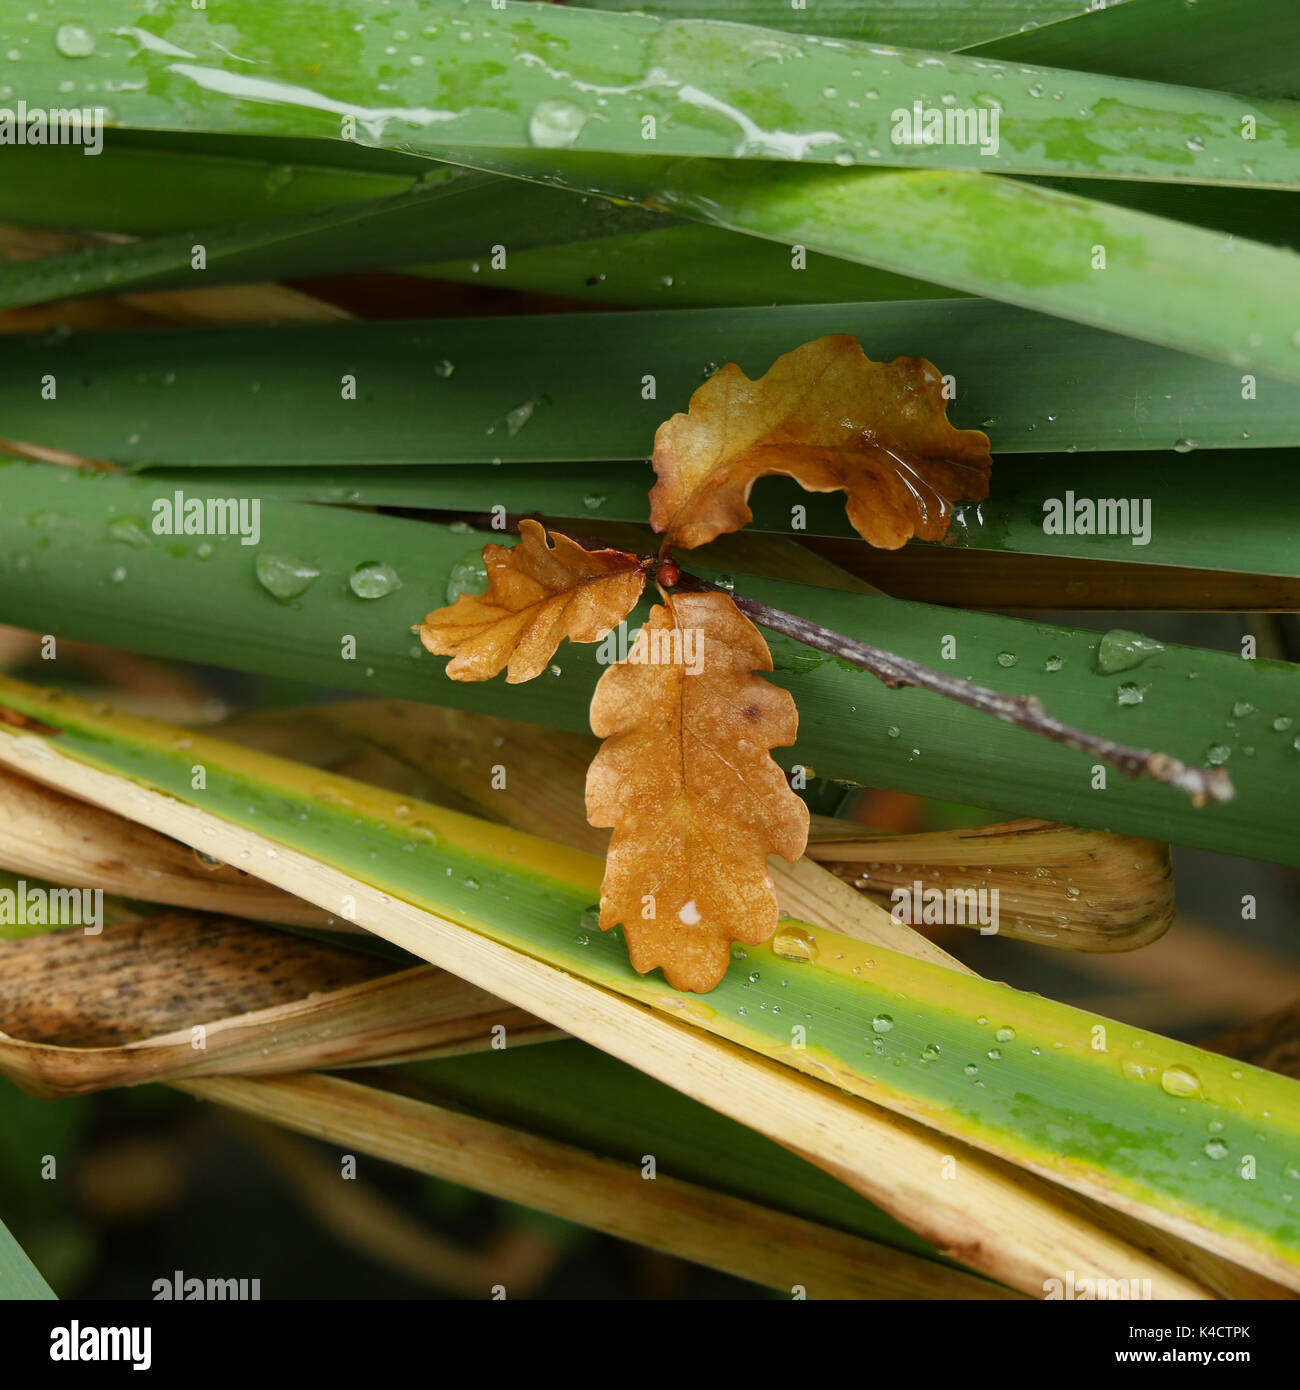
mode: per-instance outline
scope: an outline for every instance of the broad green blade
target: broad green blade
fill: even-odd
[[[1034,63],[1125,77],[1170,82],[1263,97],[1300,97],[1300,10],[1289,0],[1252,0],[1248,8],[1231,0],[1129,0],[1092,9],[1080,16],[971,44],[968,52],[1007,61]]]
[[[53,1300],[56,1296],[1,1220],[0,1223],[0,1300]]]
[[[603,867],[599,859],[511,830],[198,735],[109,713],[37,688],[3,679],[0,702],[58,732],[44,735],[0,725],[0,755],[72,790],[76,764],[131,779],[310,858],[372,886],[382,894],[427,909],[565,972],[673,1016],[1148,1220],[1273,1277],[1300,1284],[1300,1083],[1122,1024],[818,928],[811,959],[792,963],[770,946],[735,948],[732,968],[717,989],[697,1000],[677,994],[657,976],[632,972],[619,932],[601,933],[591,921]],[[96,785],[126,815],[132,794],[117,782],[92,777],[80,789]],[[249,849],[246,864],[262,876],[278,882],[277,849],[255,858]],[[334,891],[322,876],[311,896],[329,899]],[[204,768],[204,788],[194,790],[194,766]],[[191,822],[183,833],[201,840],[203,825]]]
[[[385,153],[338,142],[315,142],[310,159],[290,142],[260,141],[251,149],[215,136],[177,138],[152,132],[118,130],[97,157],[87,159],[78,145],[5,147],[6,178],[0,185],[0,221],[16,224],[101,231],[137,236],[157,236],[206,225],[276,219],[409,192],[429,170],[429,161],[410,159],[408,170],[344,166],[359,153],[379,165]],[[167,198],[158,197],[160,187],[168,190]]]
[[[1300,381],[1300,332],[1290,305],[1300,298],[1300,258],[1290,252],[1184,225],[1053,188],[979,173],[811,168],[788,163],[760,169],[752,161],[624,159],[561,150],[523,153],[448,146],[443,156],[451,162],[631,201],[784,244],[909,275],[1229,363],[1236,368]]]
[[[610,155],[805,161],[1283,187],[1300,187],[1300,106],[1280,101],[1239,98],[1216,92],[972,57],[789,34],[710,20],[660,20],[521,3],[470,10],[456,0],[399,0],[376,14],[358,0],[291,0],[271,8],[254,0],[224,0],[219,11],[184,9],[143,16],[129,0],[100,0],[93,23],[69,24],[53,11],[0,22],[0,46],[18,53],[29,107],[83,104],[110,83],[112,125],[344,139],[429,154],[445,143],[463,147],[573,149]],[[1255,121],[1253,140],[1241,139],[1243,115]]]
[[[815,252],[796,255],[790,246],[699,223],[511,253],[509,264],[489,277],[494,285],[632,307],[709,307],[714,305],[831,302],[941,296],[955,292],[928,281]],[[1053,179],[1043,183],[1050,188],[1278,246],[1293,246],[1299,234],[1292,195],[1278,191]],[[462,259],[404,268],[413,273],[467,283],[484,281],[482,261]]]
[[[1278,575],[1300,576],[1294,521],[1285,507],[1260,506],[1260,498],[1284,495],[1300,459],[1293,450],[1197,451],[1157,460],[1146,453],[1100,453],[1082,463],[1072,454],[1004,455],[996,462],[992,496],[981,504],[958,506],[946,545],[979,550]],[[188,470],[151,469],[149,476],[156,484],[182,488],[197,480],[212,492],[283,500],[395,507],[486,515],[506,497],[512,512],[569,519],[570,530],[599,531],[605,522],[644,523],[654,472],[648,465],[629,461],[537,467],[533,465],[339,468],[317,467],[210,468],[196,480]],[[746,532],[855,538],[840,494],[806,494],[791,479],[762,479],[748,501],[754,516]],[[1079,526],[1093,524],[1083,500],[1121,499],[1136,534],[1080,534]],[[1063,533],[1045,531],[1053,498],[1061,504]]]
[[[129,466],[565,462],[643,459],[651,454],[656,429],[722,364],[734,360],[753,378],[793,347],[827,333],[853,333],[873,360],[925,356],[954,381],[953,422],[988,432],[995,454],[1054,451],[1300,446],[1300,389],[1260,381],[1252,399],[1239,371],[985,301],[942,299],[872,304],[445,320],[5,337],[0,340],[0,436]],[[55,383],[57,406],[41,396],[49,376]]]
[[[798,32],[890,44],[956,49],[1013,33],[1028,26],[1048,24],[1073,17],[1087,9],[1088,0],[903,0],[817,0],[797,8],[787,0],[568,0],[572,7],[619,12],[642,12],[663,19],[700,18],[728,20]]]
[[[101,246],[31,261],[0,263],[0,309],[91,293],[183,288],[383,268],[421,257],[478,257],[487,262],[506,253],[498,239],[508,227],[511,249],[562,242],[581,243],[583,239],[671,224],[671,219],[640,209],[621,209],[602,199],[582,199],[539,185],[471,173],[456,173],[435,167],[425,187],[379,200],[345,203],[326,211],[232,226],[216,226],[127,245]],[[203,248],[203,266],[195,267],[196,246]]]
[[[987,807],[1008,817],[1027,815],[1300,865],[1300,802],[1291,794],[1300,757],[1300,667],[1171,645],[1130,670],[1096,671],[1098,633],[751,576],[752,563],[732,569],[738,592],[927,664],[942,665],[946,637],[956,641],[952,673],[1009,693],[1039,695],[1050,713],[1076,727],[1197,763],[1226,763],[1238,792],[1232,802],[1197,809],[1172,788],[1107,771],[1102,788],[1090,758],[923,691],[890,691],[869,675],[771,633],[777,680],[794,692],[800,711],[800,743],[777,756],[829,777]],[[240,535],[154,535],[155,502],[173,502],[175,489],[148,481],[36,464],[0,467],[0,621],[47,633],[377,695],[399,696],[584,731],[590,697],[600,670],[595,646],[563,645],[552,673],[522,686],[450,682],[410,629],[448,599],[448,580],[472,572],[481,545],[502,535],[297,503],[262,503],[259,545],[243,545]],[[403,586],[379,599],[360,599],[349,585],[353,570],[379,560],[394,568]],[[320,572],[299,595],[281,603],[257,578],[258,557],[280,587],[292,560]]]

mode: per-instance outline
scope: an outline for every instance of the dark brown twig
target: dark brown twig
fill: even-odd
[[[1235,793],[1226,770],[1196,768],[1166,754],[1136,748],[1074,728],[1047,714],[1037,696],[1012,696],[938,672],[920,663],[851,638],[769,605],[731,593],[734,602],[753,622],[855,665],[875,676],[891,689],[909,686],[934,692],[1078,751],[1084,751],[1120,769],[1126,777],[1134,778],[1144,775],[1185,792],[1195,805],[1230,801]],[[678,587],[697,592],[730,592],[726,588],[683,573]]]

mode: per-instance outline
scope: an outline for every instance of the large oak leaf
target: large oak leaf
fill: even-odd
[[[765,858],[773,852],[795,861],[804,851],[808,830],[808,809],[790,788],[768,750],[795,742],[798,718],[792,696],[753,673],[773,669],[770,654],[759,632],[724,593],[675,594],[653,611],[627,662],[607,669],[597,685],[591,708],[592,731],[605,740],[588,771],[587,808],[592,825],[613,828],[599,912],[601,928],[623,925],[633,967],[643,973],[660,966],[673,987],[702,992],[712,989],[727,971],[731,940],[760,943],[773,933],[779,913]]]
[[[460,595],[455,604],[429,613],[419,631],[423,645],[434,654],[452,656],[445,673],[454,680],[471,681],[488,680],[508,665],[507,683],[520,683],[540,675],[564,638],[577,642],[598,642],[632,610],[643,591],[646,576],[636,557],[615,549],[588,551],[561,534],[553,534],[554,548],[548,547],[546,530],[534,520],[520,522],[520,542],[513,547],[488,544],[482,551],[490,583],[486,595]]]
[[[747,500],[755,480],[771,473],[792,476],[809,492],[846,491],[848,518],[865,540],[881,548],[896,549],[913,537],[940,541],[948,531],[954,502],[987,498],[991,462],[988,439],[982,432],[957,430],[947,422],[942,376],[927,360],[901,357],[888,364],[870,361],[852,335],[830,335],[781,356],[764,376],[752,382],[735,363],[726,365],[693,393],[688,413],[673,415],[656,433],[653,463],[659,479],[650,493],[653,529],[665,535],[665,546],[696,547],[751,521]]]

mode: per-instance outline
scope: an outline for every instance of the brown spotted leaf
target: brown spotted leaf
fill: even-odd
[[[482,551],[490,583],[486,595],[461,595],[455,604],[429,613],[419,631],[423,645],[434,654],[452,656],[445,674],[460,681],[488,680],[508,665],[507,683],[524,682],[542,673],[563,639],[586,643],[598,641],[622,621],[638,601],[646,579],[637,557],[615,549],[588,551],[563,535],[553,533],[554,548],[548,545],[546,530],[534,520],[520,522],[520,542],[512,548],[489,543]]]
[[[704,993],[726,974],[732,939],[756,944],[770,937],[777,923],[777,903],[765,859],[774,852],[794,861],[804,852],[809,820],[806,805],[790,789],[768,750],[795,742],[798,721],[793,698],[754,673],[773,669],[770,654],[758,631],[724,593],[676,594],[655,609],[625,663],[608,668],[597,685],[591,708],[591,729],[605,741],[587,772],[587,810],[592,825],[613,828],[601,898],[600,927],[623,926],[633,967],[643,973],[661,966],[671,986]]]
[[[735,363],[726,365],[692,394],[688,413],[673,415],[656,433],[653,463],[659,479],[650,493],[654,531],[665,534],[665,547],[697,547],[752,520],[747,501],[755,480],[770,474],[790,475],[808,492],[845,491],[849,521],[870,544],[892,550],[913,537],[936,542],[946,535],[955,501],[986,499],[991,463],[988,438],[981,432],[956,430],[947,422],[942,376],[927,360],[901,357],[889,364],[870,361],[852,335],[832,335],[810,342],[779,358],[765,375],[752,382]]]

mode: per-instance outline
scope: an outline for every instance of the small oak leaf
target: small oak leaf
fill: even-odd
[[[872,362],[851,335],[830,335],[806,344],[779,358],[764,376],[752,382],[735,363],[726,365],[693,393],[687,413],[674,415],[657,430],[653,460],[658,479],[650,494],[652,525],[669,546],[692,548],[746,525],[753,517],[746,501],[757,478],[773,474],[788,475],[810,492],[846,491],[848,519],[869,544],[894,549],[913,537],[936,542],[946,535],[955,501],[987,498],[991,463],[988,438],[979,431],[957,430],[947,422],[942,376],[927,360],[901,357],[888,364]]]
[[[547,666],[563,638],[584,643],[599,641],[623,620],[640,599],[646,577],[637,557],[616,549],[588,551],[561,534],[553,534],[554,548],[548,546],[546,530],[534,520],[520,522],[520,542],[512,547],[490,544],[482,551],[490,585],[485,595],[460,595],[455,604],[429,613],[419,631],[422,643],[432,654],[452,656],[445,674],[460,681],[486,681],[508,666],[507,683],[518,683],[537,677]]]
[[[592,731],[605,740],[590,767],[587,782],[587,814],[592,825],[613,828],[602,891],[600,925],[605,930],[622,923],[633,967],[643,973],[660,966],[673,987],[705,993],[726,973],[732,939],[757,944],[773,934],[779,913],[765,858],[772,852],[796,861],[806,848],[808,809],[790,788],[768,750],[795,742],[798,719],[792,696],[754,673],[773,670],[770,653],[761,635],[725,593],[674,594],[654,609],[626,662],[609,668],[598,682],[591,706]]]

